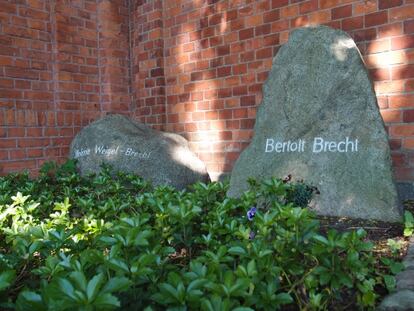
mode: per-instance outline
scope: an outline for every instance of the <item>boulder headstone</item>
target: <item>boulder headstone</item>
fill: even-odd
[[[238,196],[248,188],[247,177],[266,178],[273,176],[281,178],[290,174],[295,180],[303,180],[307,183],[318,188],[320,194],[315,196],[310,206],[318,213],[325,215],[393,221],[400,220],[396,188],[393,180],[388,139],[378,107],[374,90],[357,47],[352,39],[342,31],[323,26],[298,29],[292,32],[288,42],[282,46],[273,61],[273,66],[263,89],[263,100],[258,110],[252,143],[242,152],[232,172],[229,192],[229,196]]]
[[[178,189],[182,189],[198,181],[209,182],[209,177],[204,164],[189,148],[187,140],[180,135],[158,131],[122,115],[108,115],[84,127],[76,136],[70,145],[70,158],[77,159],[79,171],[82,175],[99,172],[103,163],[113,166],[113,170],[136,174],[156,185],[170,185]]]

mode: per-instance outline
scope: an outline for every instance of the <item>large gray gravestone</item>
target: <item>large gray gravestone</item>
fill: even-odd
[[[273,176],[282,177],[291,174],[294,179],[301,179],[319,189],[321,195],[317,195],[311,205],[319,214],[395,221],[400,220],[396,188],[393,181],[388,140],[376,101],[376,96],[359,52],[354,42],[345,32],[322,26],[298,29],[291,33],[289,41],[279,51],[273,62],[273,66],[263,89],[263,101],[259,107],[252,142],[240,156],[232,172],[229,195],[237,196],[247,189],[247,177],[265,178]]]
[[[187,140],[176,134],[162,132],[154,130],[143,124],[121,115],[109,115],[92,123],[81,130],[73,140],[70,149],[70,157],[78,160],[78,164],[81,174],[94,173],[99,172],[103,163],[109,164],[117,171],[122,171],[139,175],[145,179],[152,181],[154,185],[171,185],[178,189],[182,189],[198,181],[208,182],[209,178],[205,166],[194,153],[189,150]]]

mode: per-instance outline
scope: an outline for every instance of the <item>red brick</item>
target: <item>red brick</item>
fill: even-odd
[[[0,66],[11,66],[13,63],[13,58],[9,56],[0,56]]]
[[[240,128],[243,129],[253,129],[255,122],[255,120],[253,119],[244,119],[240,121]]]
[[[16,140],[14,139],[7,139],[1,138],[0,141],[0,148],[15,148],[16,146]]]
[[[1,1],[0,5],[1,7],[1,11],[2,13],[15,14],[17,13],[17,5],[13,3],[10,3],[6,1]]]
[[[232,71],[234,75],[238,75],[245,74],[247,71],[247,65],[245,64],[240,64],[236,65],[233,65],[232,67]]]
[[[27,128],[27,132],[26,130],[27,137],[41,137],[43,132],[43,129],[41,128]],[[33,122],[32,123],[36,124],[37,122],[37,120]]]
[[[414,136],[414,125],[408,124],[404,124],[406,125],[395,125],[391,127],[391,134],[395,136]]]
[[[27,149],[27,154],[28,158],[38,158],[43,156],[43,149],[37,148],[35,149]]]
[[[363,23],[364,21],[362,16],[358,17],[355,17],[349,18],[342,20],[342,29],[346,31],[352,30],[359,29],[363,28]]]
[[[219,119],[222,120],[228,120],[233,118],[233,111],[229,109],[225,110],[220,110],[219,113]]]
[[[10,79],[4,79],[0,78],[0,88],[13,88],[14,82],[14,80]]]
[[[263,45],[266,46],[270,46],[274,47],[279,44],[279,34],[275,34],[271,35],[264,37],[263,41]]]
[[[275,8],[279,8],[285,6],[289,4],[289,0],[272,0],[272,6],[273,10]]]
[[[414,110],[404,110],[403,113],[403,122],[414,122]],[[413,105],[414,107],[414,102]]]
[[[350,17],[352,14],[352,5],[347,5],[332,9],[332,19],[341,19],[346,17]]]
[[[408,65],[404,65],[393,67],[391,70],[392,79],[395,80],[405,79],[414,78],[414,64],[410,64]]]
[[[414,108],[414,95],[397,95],[395,96],[390,96],[389,99],[389,103],[390,108],[407,108],[409,107]]]
[[[191,81],[195,81],[202,80],[203,78],[203,72],[192,72],[191,75]]]
[[[14,99],[23,98],[23,93],[21,91],[13,90],[1,90],[0,88],[0,98],[4,98],[9,99],[13,98]]]
[[[245,26],[248,27],[252,27],[263,24],[263,18],[261,14],[259,15],[255,15],[246,17],[245,20]]]
[[[39,79],[39,74],[35,71],[29,69],[21,68],[6,67],[5,74],[10,77],[28,79]]]
[[[49,14],[43,11],[27,8],[20,7],[19,12],[19,14],[20,16],[29,17],[36,19],[42,20],[46,20],[49,18]]]
[[[271,31],[271,25],[269,24],[263,24],[265,25],[256,26],[255,29],[255,36],[265,35],[270,33]]]
[[[300,14],[305,14],[314,11],[318,9],[318,0],[311,0],[307,1],[300,3],[299,8],[299,10]]]
[[[398,36],[402,34],[402,23],[398,22],[397,23],[389,24],[381,26],[378,29],[378,34],[379,38],[387,37]]]
[[[404,21],[404,33],[408,34],[413,33],[414,33],[414,20],[406,20],[408,21]]]
[[[276,21],[280,19],[280,13],[279,9],[277,9],[272,11],[264,13],[263,18],[264,23],[270,23]]]
[[[380,10],[386,9],[402,5],[403,4],[403,0],[378,0],[378,6]]]
[[[247,96],[242,96],[240,100],[240,102],[241,106],[252,106],[256,105],[256,100],[254,95],[249,95]]]
[[[224,132],[220,132],[219,135],[220,139],[224,141],[229,140],[231,140],[233,135],[234,134],[230,131],[222,131]]]
[[[6,151],[0,151],[0,160],[6,160],[10,159],[8,157],[8,152]],[[0,173],[1,171],[1,166],[0,168]]]
[[[219,89],[217,94],[218,98],[223,98],[230,97],[232,93],[232,89],[228,88],[230,89]]]
[[[282,31],[290,29],[289,28],[289,24],[290,26],[289,20],[284,19],[272,23],[271,26],[271,31],[274,32],[278,32]]]
[[[37,167],[36,166],[36,161],[34,160],[26,160],[22,161],[17,161],[7,162],[7,165],[4,170],[6,173],[18,171],[26,170]]]
[[[403,148],[406,149],[414,149],[414,139],[406,138],[403,141]]]
[[[242,62],[249,62],[254,60],[255,53],[253,52],[255,51],[251,51],[247,52],[240,54],[240,58]]]
[[[411,19],[414,15],[414,2],[413,5],[406,5],[402,7],[394,8],[389,10],[389,17],[390,21],[393,21]]]
[[[239,31],[239,40],[245,40],[253,37],[254,35],[254,28],[250,28],[246,29]]]
[[[244,20],[244,19],[239,19],[231,21],[230,26],[231,31],[236,31],[244,28],[245,27]]]
[[[233,114],[234,118],[238,119],[247,118],[248,114],[247,113],[247,109],[243,108],[239,108],[241,109],[235,109],[233,112]]]
[[[24,137],[25,135],[25,129],[21,127],[9,127],[7,133],[8,133],[8,137]]]
[[[366,15],[365,16],[365,27],[370,27],[379,25],[384,24],[388,22],[388,12],[386,11],[382,11],[380,12],[373,13]]]
[[[25,99],[38,100],[50,100],[53,98],[53,94],[45,92],[26,92],[24,93],[24,97]]]
[[[404,36],[393,38],[391,40],[391,47],[393,50],[406,49],[410,48],[414,48],[414,35],[406,35],[408,36]]]
[[[299,5],[295,4],[297,5],[293,5],[281,8],[280,10],[280,14],[282,18],[286,18],[286,19],[298,16],[299,14]]]
[[[356,30],[356,31],[352,33],[352,36],[355,41],[355,42],[368,41],[374,40],[377,36],[376,28],[369,28],[371,29],[366,29]]]
[[[382,109],[381,114],[385,123],[392,123],[401,122],[402,120],[402,115],[401,111],[397,110],[383,110]]]
[[[412,80],[408,80],[406,81],[405,90],[408,92],[414,92],[414,79],[410,79]]]
[[[342,0],[320,0],[320,8],[324,9],[327,8],[331,8],[340,5],[342,2]]]
[[[256,59],[260,59],[271,58],[273,56],[272,53],[272,48],[268,47],[269,48],[264,48],[256,51]]]
[[[223,77],[231,75],[231,66],[227,66],[225,67],[221,67],[217,69],[217,76],[219,77]]]
[[[217,56],[222,56],[230,54],[230,46],[228,45],[225,45],[217,47]]]
[[[369,71],[371,78],[375,81],[388,80],[391,78],[390,74],[390,70],[387,68],[376,68],[369,70]]]
[[[236,96],[247,95],[248,91],[248,90],[247,86],[243,85],[241,85],[239,86],[233,87],[233,96]]]

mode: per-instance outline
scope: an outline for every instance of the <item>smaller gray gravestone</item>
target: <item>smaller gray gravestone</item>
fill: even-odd
[[[108,115],[84,127],[76,136],[70,145],[70,157],[77,160],[81,174],[95,173],[99,172],[103,163],[111,165],[115,171],[120,171],[137,174],[155,185],[170,185],[178,189],[182,189],[198,181],[206,182],[210,180],[204,165],[198,157],[189,149],[187,140],[180,135],[157,131],[143,124],[121,115]]]
[[[251,176],[257,178],[282,177],[291,174],[294,179],[301,180],[318,188],[321,194],[316,196],[311,205],[319,214],[326,215],[394,221],[400,220],[396,188],[393,181],[388,140],[382,119],[378,108],[374,91],[359,52],[354,42],[346,33],[323,26],[298,29],[291,33],[288,43],[282,46],[274,60],[271,71],[263,89],[263,101],[259,107],[252,142],[240,156],[232,172],[229,192],[229,196],[239,196],[247,187],[247,178]]]

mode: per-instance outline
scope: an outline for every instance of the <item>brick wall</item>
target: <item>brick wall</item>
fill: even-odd
[[[42,0],[12,1],[0,0],[0,173],[25,168],[35,171],[44,160],[53,158],[62,159],[67,155],[69,141],[81,127],[104,113],[115,112],[129,114],[154,127],[183,134],[190,140],[191,147],[206,164],[214,179],[230,171],[239,154],[248,144],[252,136],[256,110],[262,98],[262,87],[279,47],[288,40],[289,33],[293,28],[315,24],[324,24],[347,31],[358,44],[372,76],[382,114],[389,132],[396,180],[414,182],[414,0],[137,0],[103,1],[99,0],[51,1]]]
[[[49,130],[58,131],[53,127],[52,119],[54,119],[53,64],[50,23],[50,6],[43,1],[33,1],[29,4],[19,5],[14,2],[0,1],[0,126],[0,153],[1,167],[4,172],[26,168],[32,169],[37,167],[37,159],[45,158],[57,152],[54,148],[46,148],[49,144]]]
[[[68,146],[75,133],[83,126],[106,112],[119,111],[127,114],[130,108],[129,83],[129,1],[52,0],[0,1],[0,174],[26,169],[35,174],[42,163],[48,160],[64,160],[68,153]]]
[[[414,181],[414,77],[414,0],[276,0],[184,1],[164,0],[164,50],[167,118],[166,129],[184,134],[207,165],[210,173],[216,176],[230,171],[239,154],[252,138],[256,109],[262,98],[262,86],[271,67],[272,57],[277,53],[279,46],[288,40],[289,32],[296,27],[319,24],[324,24],[344,30],[352,36],[359,46],[373,79],[382,115],[389,131],[396,179],[400,181]]]
[[[164,63],[164,59],[163,4],[163,0],[144,1],[140,0],[131,0],[131,53],[133,112],[133,116],[144,123],[149,124],[158,129],[163,129],[166,121],[166,109]]]

